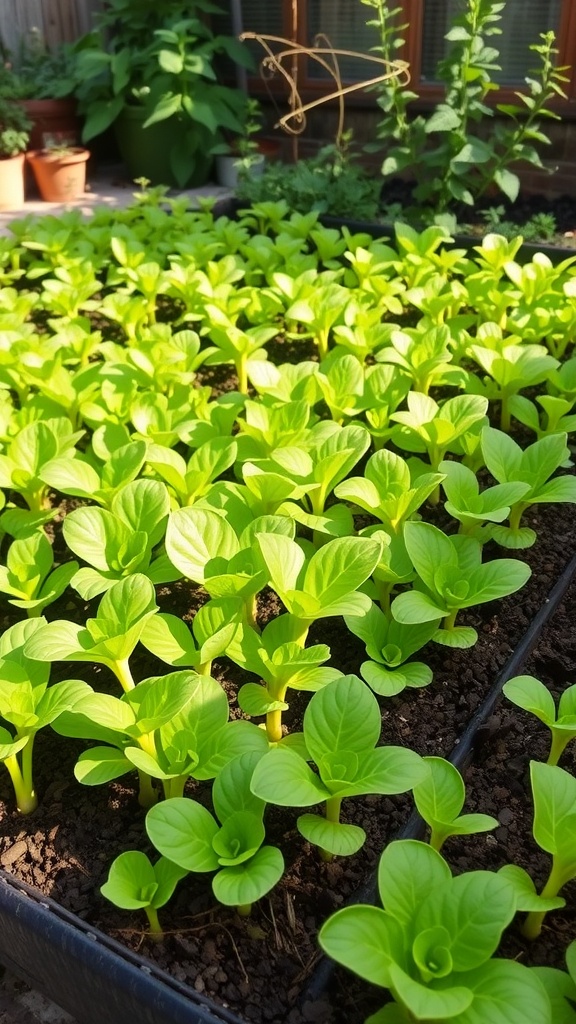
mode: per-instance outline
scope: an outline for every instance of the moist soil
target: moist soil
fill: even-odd
[[[308,997],[306,991],[320,959],[315,934],[329,914],[353,897],[373,874],[383,847],[403,829],[413,807],[408,797],[369,797],[344,802],[343,820],[364,827],[368,841],[356,855],[326,865],[296,831],[297,811],[268,807],[266,841],[281,846],[287,872],[272,894],[259,902],[247,919],[217,904],[205,876],[191,875],[181,882],[171,903],[159,913],[167,934],[161,945],[148,939],[144,916],[118,911],[99,894],[111,861],[124,850],[141,849],[153,854],[144,832],[144,816],[130,775],[105,787],[87,788],[76,782],[72,771],[78,754],[90,744],[62,738],[47,729],[38,737],[35,764],[40,807],[26,819],[16,813],[6,774],[0,780],[0,866],[159,965],[203,995],[210,997],[250,1022],[361,1024],[374,999],[371,991],[340,971],[333,973],[327,994]],[[382,710],[382,743],[409,746],[421,753],[447,756],[576,548],[572,506],[558,505],[530,509],[525,520],[539,534],[535,547],[516,553],[532,566],[532,578],[518,595],[474,609],[460,620],[478,629],[479,641],[471,650],[459,651],[430,644],[421,654],[434,670],[434,682],[425,689],[409,690],[391,699],[379,698]],[[529,809],[525,784],[529,753],[536,756],[536,738],[544,749],[543,729],[514,708],[502,707],[492,720],[497,736],[481,750],[479,763],[469,770],[469,806],[497,816],[501,824],[496,832],[460,843],[450,840],[449,856],[456,871],[511,862],[529,866],[539,883],[547,866],[529,838]],[[532,671],[558,688],[570,681],[576,655],[576,638],[569,631],[576,602],[575,592],[565,614],[567,637],[555,622],[538,646]],[[362,644],[337,619],[318,621],[311,631],[310,642],[327,642],[331,649],[331,663],[345,672],[357,672],[366,655]],[[158,589],[161,610],[179,610],[189,620],[205,596],[193,583],[185,581]],[[562,964],[571,918],[565,913],[562,935],[547,929],[535,948],[521,952],[528,962]],[[100,689],[118,693],[116,681],[100,665],[55,665],[54,678],[81,677]],[[233,716],[240,715],[234,696],[247,677],[223,658],[214,670],[229,694]],[[132,661],[135,678],[141,679],[167,669],[149,654],[138,648]],[[82,621],[94,610],[80,599],[48,608],[49,618],[67,616]],[[291,730],[299,728],[307,696],[294,694],[285,720]],[[276,594],[264,592],[258,605],[261,625],[281,610]],[[209,786],[190,783],[189,794],[209,803]],[[442,514],[433,512],[425,517],[441,522]],[[496,547],[489,557],[503,554]]]

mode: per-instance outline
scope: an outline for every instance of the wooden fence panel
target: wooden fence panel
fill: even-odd
[[[93,23],[92,16],[101,6],[101,0],[0,0],[0,39],[4,46],[14,54],[18,53],[22,39],[26,37],[32,28],[39,29],[47,45],[54,46],[61,42],[72,42],[90,29]]]

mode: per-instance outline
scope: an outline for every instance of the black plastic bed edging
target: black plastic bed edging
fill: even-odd
[[[151,961],[133,952],[26,884],[0,870],[0,962],[76,1018],[80,1024],[181,1024],[246,1024],[245,1020],[213,1002],[159,968]],[[544,625],[552,616],[576,573],[575,555],[564,570],[449,756],[449,760],[460,768],[472,758],[474,745],[486,725],[505,682],[518,671],[532,650]],[[332,962],[322,959],[300,997],[299,1004],[317,1000],[325,993],[335,967]],[[376,879],[373,874],[349,902],[377,902]],[[397,838],[420,838],[423,830],[422,820],[415,812]]]
[[[246,1024],[242,1019],[206,998],[160,969],[151,961],[139,956],[27,885],[0,870],[0,963],[76,1018],[79,1024]]]
[[[448,760],[462,771],[472,761],[474,749],[484,730],[488,730],[488,722],[505,683],[517,674],[531,653],[545,624],[550,620],[576,575],[576,555],[574,555],[565,568],[504,666],[480,706],[476,711],[450,753]],[[337,965],[324,957],[318,964],[306,987],[300,995],[300,1005],[318,1000],[325,992]],[[347,904],[367,903],[378,904],[377,873],[372,873],[370,877],[347,902]],[[405,825],[394,838],[399,839],[422,839],[426,824],[415,810]]]

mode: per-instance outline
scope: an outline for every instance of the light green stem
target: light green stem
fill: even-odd
[[[449,630],[454,629],[456,619],[459,609],[455,609],[444,617],[442,624],[442,629]]]
[[[158,794],[152,783],[152,778],[145,773],[139,770],[138,772],[139,782],[138,804],[144,808],[149,808],[155,805],[158,799]]]
[[[529,503],[522,502],[518,502],[512,506],[509,517],[509,525],[511,530],[519,530],[520,526],[521,518],[524,512],[529,507]]]
[[[570,879],[566,879],[553,858],[552,865],[548,879],[540,895],[544,898],[552,898],[557,896],[562,887]],[[521,930],[523,935],[527,938],[531,940],[537,939],[541,932],[543,922],[546,915],[547,911],[535,911],[528,913]]]
[[[118,661],[112,662],[110,666],[118,679],[125,693],[126,692],[130,692],[136,685],[130,670],[128,659],[124,659]]]
[[[165,799],[169,799],[175,797],[183,797],[185,785],[189,775],[184,775],[171,779],[163,780],[163,788]]]
[[[246,598],[244,606],[245,610],[246,623],[259,634],[261,632],[256,619],[257,611],[257,599],[258,595],[254,594]]]
[[[10,775],[14,790],[18,810],[23,814],[29,814],[37,808],[38,802],[36,794],[32,788],[25,781],[16,753],[3,761]]]
[[[252,908],[251,902],[250,904],[239,905],[235,908],[240,917],[246,917],[250,916]]]
[[[575,737],[568,731],[553,729],[551,731],[551,745],[549,755],[546,763],[549,765],[557,766],[560,758],[569,742]]]
[[[342,798],[338,797],[333,797],[326,800],[325,809],[325,814],[326,820],[338,824],[340,821],[340,814]],[[334,861],[334,854],[319,847],[320,858],[327,863]]]
[[[163,937],[163,931],[158,918],[157,910],[151,906],[144,907],[144,909],[148,919],[150,936],[156,941],[161,941]]]
[[[236,370],[238,378],[238,389],[241,394],[248,395],[248,385],[247,362],[246,357],[242,355],[238,357],[236,364]]]

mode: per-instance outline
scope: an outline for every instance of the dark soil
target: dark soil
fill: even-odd
[[[144,916],[119,912],[98,894],[114,856],[127,849],[149,850],[131,776],[95,790],[80,786],[73,777],[74,762],[86,743],[62,739],[47,729],[37,741],[36,776],[41,806],[26,820],[16,813],[6,776],[0,777],[0,863],[3,868],[56,899],[62,905],[154,961],[200,993],[207,994],[253,1023],[315,1021],[354,1024],[364,1019],[364,1006],[337,1012],[342,998],[309,1000],[304,993],[319,958],[315,937],[319,926],[331,912],[353,896],[373,872],[384,845],[401,830],[412,810],[408,797],[371,797],[346,801],[343,818],[366,829],[367,843],[357,855],[328,865],[321,862],[295,829],[296,812],[270,807],[267,814],[267,840],[282,847],[288,869],[279,886],[244,919],[215,903],[205,876],[189,876],[180,885],[172,902],[160,913],[168,935],[160,947],[147,939]],[[537,530],[539,541],[520,555],[532,565],[533,577],[519,595],[475,609],[461,620],[478,628],[479,642],[469,651],[455,651],[432,644],[421,655],[435,671],[434,683],[424,690],[408,690],[389,701],[382,699],[382,742],[411,746],[423,754],[448,754],[576,547],[572,506],[533,507],[525,522]],[[527,765],[521,750],[510,759],[509,735],[516,720],[516,710],[503,709],[503,732],[494,754],[482,753],[486,768],[496,759],[496,783],[488,773],[489,798],[476,796],[476,768],[471,770],[470,807],[477,801],[485,812],[503,816],[501,829],[460,849],[452,839],[451,858],[457,871],[473,865],[463,860],[471,849],[474,866],[493,867],[505,862],[530,863],[535,850],[504,850],[504,840],[514,842],[517,829],[509,824],[516,814]],[[328,642],[332,652],[331,663],[346,672],[357,672],[365,654],[362,643],[344,629],[341,620],[321,620],[311,630],[310,642]],[[205,596],[196,586],[184,581],[159,590],[158,600],[164,610],[176,608],[189,619]],[[55,667],[56,677],[80,676],[115,693],[118,687],[103,667],[78,664]],[[231,699],[232,715],[239,715],[234,696],[244,679],[241,671],[223,659],[215,668]],[[561,685],[573,662],[554,638],[539,645],[538,656],[562,667]],[[137,680],[165,669],[144,651],[137,651],[132,663]],[[294,693],[287,719],[290,729],[298,728],[308,697]],[[52,607],[50,617],[77,615],[81,622],[89,612],[85,603],[66,601],[66,608]],[[262,623],[280,611],[275,594],[263,594],[258,613]],[[561,963],[566,941],[547,952],[545,962]],[[189,785],[195,798],[208,799],[208,789],[201,784]],[[532,721],[528,724],[529,744],[535,731]],[[536,873],[544,870],[536,858]]]

